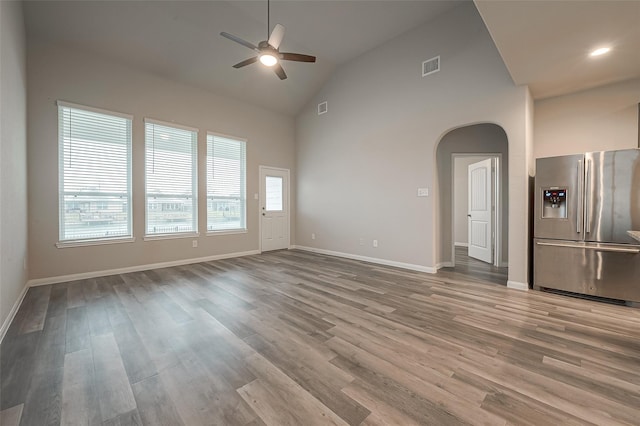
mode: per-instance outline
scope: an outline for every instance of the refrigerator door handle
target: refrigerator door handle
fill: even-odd
[[[541,242],[536,242],[537,245],[544,246],[562,247],[571,248],[575,248],[608,252],[631,253],[634,254],[640,254],[640,248],[628,247],[630,248],[622,247],[617,247],[595,246],[589,246],[577,244],[563,243]]]
[[[584,169],[583,160],[578,160],[578,168],[577,172],[578,178],[578,188],[577,192],[578,196],[576,220],[576,231],[579,235],[583,230],[582,222],[584,211],[584,190],[583,186],[584,176]]]
[[[584,202],[584,223],[585,233],[589,235],[591,228],[591,221],[590,214],[592,206],[591,181],[591,160],[585,160],[585,165]]]

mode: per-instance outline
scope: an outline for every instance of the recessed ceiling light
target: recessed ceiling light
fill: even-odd
[[[590,54],[591,57],[599,56],[603,55],[607,53],[611,50],[609,47],[602,47],[592,51]]]

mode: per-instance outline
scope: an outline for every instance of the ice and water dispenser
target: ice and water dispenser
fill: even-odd
[[[542,217],[543,219],[548,218],[560,219],[567,218],[567,189],[551,188],[543,189]]]

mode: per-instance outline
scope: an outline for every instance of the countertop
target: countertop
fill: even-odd
[[[627,231],[628,234],[633,238],[640,242],[640,231]]]

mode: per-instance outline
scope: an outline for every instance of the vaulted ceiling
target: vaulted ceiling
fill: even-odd
[[[266,1],[24,1],[28,40],[60,43],[95,53],[158,75],[288,114],[295,115],[330,77],[337,67],[379,45],[459,5],[462,0],[425,0],[337,1],[323,0],[271,1],[271,24],[280,23],[287,27],[281,50],[312,54],[319,58],[316,64],[284,62],[289,79],[281,81],[268,69],[256,64],[237,70],[232,65],[252,56],[252,51],[221,37],[218,33],[225,31],[255,43],[267,38]],[[546,97],[640,76],[640,1],[505,1],[477,0],[476,4],[516,84],[529,84],[535,97]],[[598,58],[598,62],[586,58],[586,52],[599,43],[610,43],[614,47],[608,58]]]

